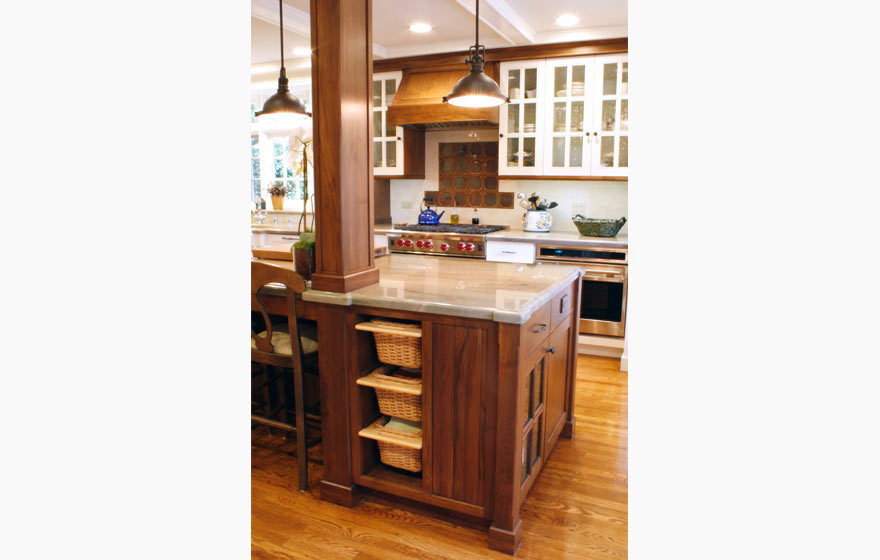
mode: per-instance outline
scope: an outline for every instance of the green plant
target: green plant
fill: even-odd
[[[277,181],[267,190],[271,196],[286,196],[289,191],[289,187],[285,186],[282,181]]]
[[[311,232],[305,232],[300,235],[300,239],[295,243],[294,242],[293,248],[298,249],[303,249],[307,250],[315,247],[315,233]]]

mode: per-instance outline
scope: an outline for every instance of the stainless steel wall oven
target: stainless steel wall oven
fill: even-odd
[[[627,270],[628,254],[626,248],[589,248],[549,246],[538,245],[536,259],[540,262],[549,262],[572,263],[581,265],[586,271],[582,279],[582,287],[579,332],[583,334],[594,334],[624,338],[625,329],[627,290]]]

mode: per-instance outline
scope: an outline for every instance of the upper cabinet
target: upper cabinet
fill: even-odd
[[[501,79],[500,86],[510,99],[509,103],[501,105],[499,128],[499,175],[543,175],[543,132],[545,87],[544,78],[545,61],[506,62],[501,64]]]
[[[546,147],[544,175],[586,176],[591,174],[591,141],[590,134],[593,129],[593,98],[594,62],[592,57],[573,59],[551,59],[546,61],[546,76],[545,87],[547,101],[545,109],[545,120],[547,124],[544,133]]]
[[[403,175],[404,166],[403,141],[403,127],[389,126],[387,122],[387,110],[393,99],[402,77],[402,72],[389,72],[373,75],[372,89],[373,105],[373,164],[375,176],[390,176]]]
[[[626,177],[628,173],[628,67],[626,54],[607,55],[530,61],[505,62],[501,64],[501,88],[509,95],[510,103],[502,106],[499,128],[500,175],[517,176]]]
[[[628,172],[628,69],[627,54],[595,57],[595,80],[593,100],[593,134],[594,138],[592,164],[592,174],[598,176],[626,176]]]

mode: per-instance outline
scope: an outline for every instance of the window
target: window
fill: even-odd
[[[286,204],[285,209],[300,209],[303,198],[303,179],[302,174],[297,175],[296,171],[299,165],[293,161],[290,149],[291,142],[303,131],[271,130],[256,122],[255,113],[260,110],[265,99],[275,93],[273,91],[254,95],[250,107],[251,131],[251,200],[261,195],[267,202],[270,198],[268,191],[278,180],[289,187],[287,198],[293,204]],[[314,193],[313,181],[314,171],[309,161],[309,192]],[[307,110],[311,110],[309,100],[302,98]]]
[[[259,134],[251,134],[251,175],[252,201],[261,194],[260,169],[260,155]]]

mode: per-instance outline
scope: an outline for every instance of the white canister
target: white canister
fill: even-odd
[[[527,211],[523,216],[522,222],[524,231],[535,232],[549,232],[552,225],[552,215],[547,211]]]

